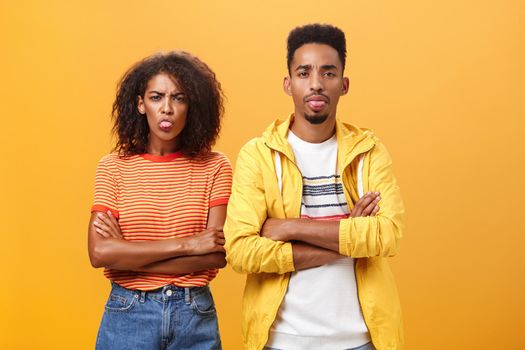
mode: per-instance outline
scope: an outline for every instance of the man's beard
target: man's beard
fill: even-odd
[[[310,123],[316,125],[324,123],[327,119],[328,118],[328,114],[320,115],[312,115],[304,114],[305,119]]]

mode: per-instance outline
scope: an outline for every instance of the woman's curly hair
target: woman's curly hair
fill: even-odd
[[[118,85],[116,98],[113,104],[112,115],[114,123],[113,132],[117,139],[114,150],[122,156],[127,156],[146,153],[148,144],[149,130],[147,119],[139,113],[138,108],[139,95],[143,98],[149,80],[157,74],[165,73],[173,77],[185,94],[188,102],[188,108],[185,127],[178,136],[179,140],[180,151],[189,156],[196,156],[210,151],[218,136],[224,111],[223,102],[223,93],[214,73],[206,64],[196,57],[186,52],[177,51],[166,53],[160,53],[146,58],[136,64],[126,72]]]

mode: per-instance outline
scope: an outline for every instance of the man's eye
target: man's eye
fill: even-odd
[[[335,73],[331,72],[327,72],[326,71],[325,76],[330,77],[335,77],[336,75]]]
[[[306,72],[299,72],[298,74],[298,78],[299,77],[303,78],[308,76],[308,73]]]

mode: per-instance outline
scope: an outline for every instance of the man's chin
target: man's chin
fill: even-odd
[[[328,114],[319,114],[309,115],[305,113],[304,116],[307,121],[311,124],[317,125],[320,124],[324,123],[328,118]]]

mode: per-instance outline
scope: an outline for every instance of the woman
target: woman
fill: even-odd
[[[196,57],[184,52],[171,52],[150,57],[136,64],[122,77],[113,107],[114,131],[117,138],[115,152],[102,158],[97,169],[94,202],[89,226],[88,245],[90,259],[93,267],[105,267],[105,275],[112,283],[112,289],[105,308],[97,339],[97,349],[221,349],[215,309],[208,284],[225,264],[223,225],[230,191],[232,170],[228,160],[223,154],[210,151],[218,135],[223,111],[221,87],[210,68]]]

